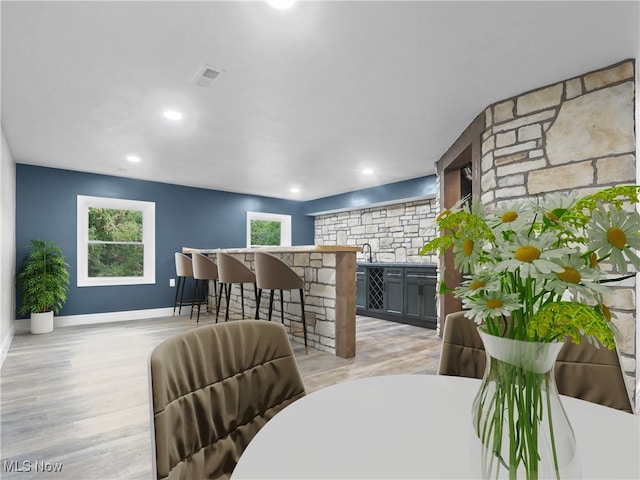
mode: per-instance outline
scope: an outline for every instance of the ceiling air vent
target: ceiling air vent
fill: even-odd
[[[199,70],[193,78],[192,82],[199,86],[206,87],[219,80],[223,75],[226,71],[204,64]]]

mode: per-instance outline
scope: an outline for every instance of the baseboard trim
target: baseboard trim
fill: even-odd
[[[164,308],[126,311],[62,316],[54,316],[54,328],[73,326],[88,325],[145,319],[169,316],[173,315],[173,307],[168,307]],[[16,332],[30,331],[30,319],[26,319],[16,319],[14,323]]]
[[[4,340],[0,352],[0,368],[1,368],[6,357],[15,334],[16,329],[15,322],[11,323],[9,333]]]

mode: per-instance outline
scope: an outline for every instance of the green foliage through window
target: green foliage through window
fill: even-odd
[[[144,275],[143,225],[143,215],[142,211],[89,207],[88,277],[138,277]]]
[[[276,246],[280,245],[281,237],[281,222],[277,221],[257,220],[251,220],[251,246]]]

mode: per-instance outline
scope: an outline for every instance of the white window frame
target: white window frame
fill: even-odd
[[[246,232],[246,244],[248,248],[252,248],[251,241],[251,221],[253,220],[276,221],[281,223],[280,238],[280,246],[291,246],[291,216],[289,215],[247,211]]]
[[[149,284],[155,284],[155,202],[138,201],[134,200],[77,195],[77,287]],[[141,211],[143,215],[143,252],[144,272],[142,277],[98,277],[92,278],[88,276],[88,251],[89,241],[88,236],[89,208],[102,208]]]

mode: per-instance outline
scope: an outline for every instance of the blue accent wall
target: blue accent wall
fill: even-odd
[[[271,198],[122,178],[41,167],[16,164],[16,225],[17,269],[21,265],[24,251],[21,247],[29,244],[31,239],[53,239],[61,247],[70,266],[71,280],[68,298],[59,315],[72,315],[172,307],[176,288],[169,287],[169,278],[175,278],[174,252],[181,251],[183,246],[206,248],[246,247],[246,210],[292,215],[292,245],[308,245],[314,243],[314,219],[304,214],[304,203]],[[156,284],[123,286],[77,287],[77,257],[76,253],[77,235],[77,195],[119,198],[155,202],[156,220]]]
[[[336,211],[363,208],[378,204],[407,201],[412,199],[421,198],[436,197],[436,175],[431,175],[355,191],[309,201],[304,204],[304,212],[308,215],[316,215]]]

